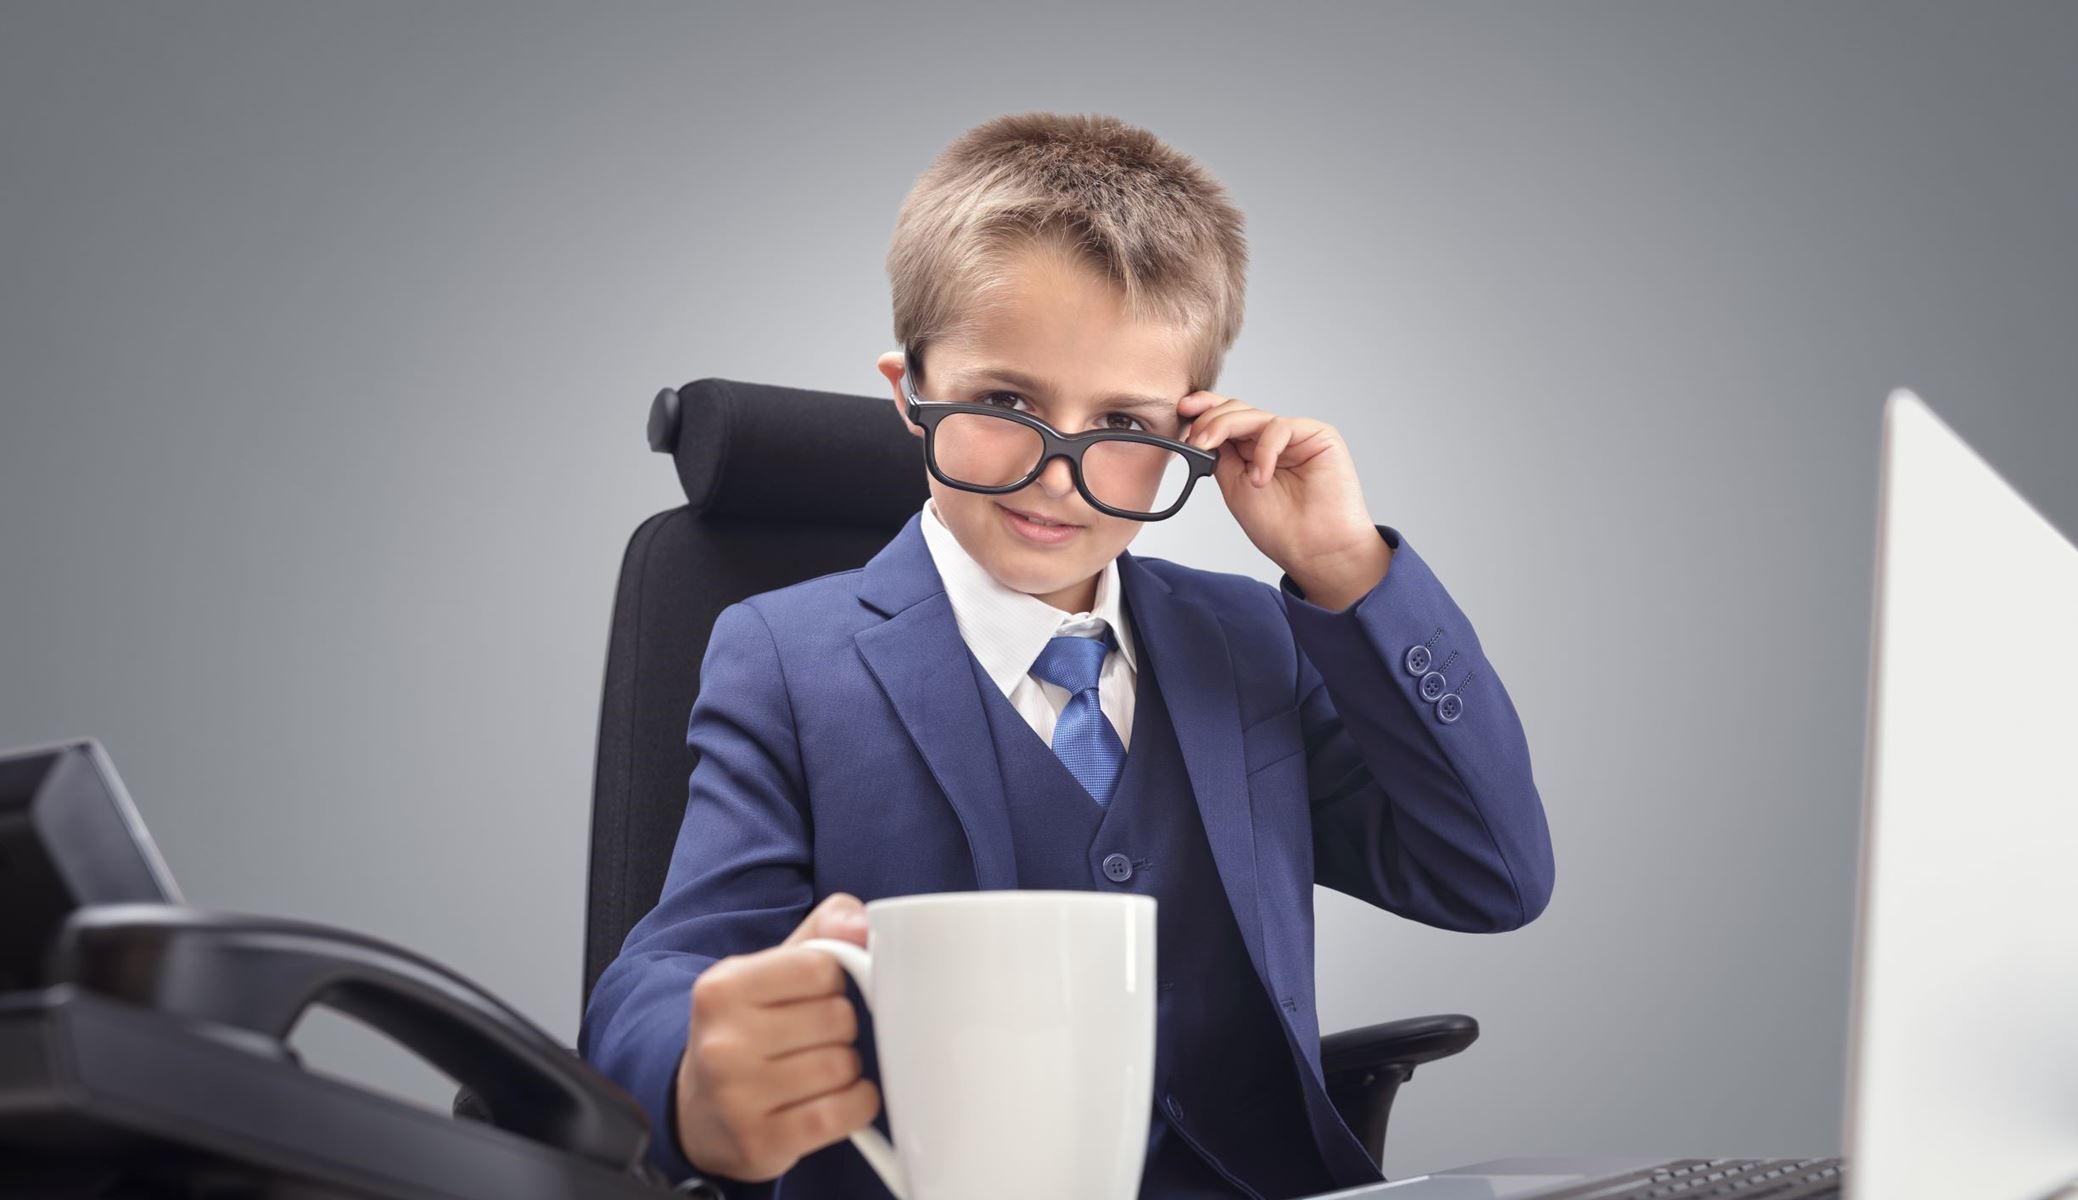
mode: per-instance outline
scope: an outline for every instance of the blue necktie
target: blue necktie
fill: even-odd
[[[1108,632],[1097,638],[1066,635],[1053,637],[1036,658],[1030,673],[1069,692],[1071,696],[1055,724],[1051,745],[1058,757],[1101,808],[1107,806],[1120,771],[1124,750],[1119,736],[1100,708],[1098,685],[1109,641]]]

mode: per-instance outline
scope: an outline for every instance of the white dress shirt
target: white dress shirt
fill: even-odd
[[[1129,748],[1135,700],[1136,660],[1131,631],[1125,619],[1116,558],[1106,563],[1098,577],[1092,610],[1071,615],[1038,598],[1003,585],[963,548],[927,497],[920,525],[931,556],[946,589],[960,634],[986,673],[1043,741],[1050,745],[1054,726],[1071,693],[1029,673],[1034,661],[1052,637],[1086,631],[1093,620],[1109,626],[1116,646],[1107,653],[1099,676],[1099,705],[1124,745]]]

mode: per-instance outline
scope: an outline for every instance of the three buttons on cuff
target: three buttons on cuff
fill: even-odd
[[[1409,674],[1419,676],[1418,691],[1422,699],[1433,703],[1437,719],[1443,723],[1453,723],[1463,715],[1464,703],[1461,696],[1448,690],[1448,682],[1440,671],[1432,670],[1433,658],[1428,646],[1416,643],[1407,649],[1403,662]]]

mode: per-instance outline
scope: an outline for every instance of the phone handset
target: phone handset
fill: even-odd
[[[471,982],[422,956],[367,936],[314,923],[166,904],[134,903],[83,907],[69,917],[53,949],[50,978],[165,1013],[257,1033],[285,1052],[287,1036],[308,1007],[321,1004],[354,1017],[392,1038],[482,1097],[495,1126],[624,1172],[640,1172],[649,1134],[646,1116],[630,1096],[527,1019]]]

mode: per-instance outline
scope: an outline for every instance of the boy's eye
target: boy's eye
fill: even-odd
[[[1099,428],[1111,430],[1124,430],[1144,432],[1156,432],[1140,419],[1124,412],[1112,412],[1101,415]],[[976,397],[976,403],[990,406],[1016,410],[1023,406],[1024,411],[1031,411],[1029,401],[1017,393],[1002,391],[990,391]]]

